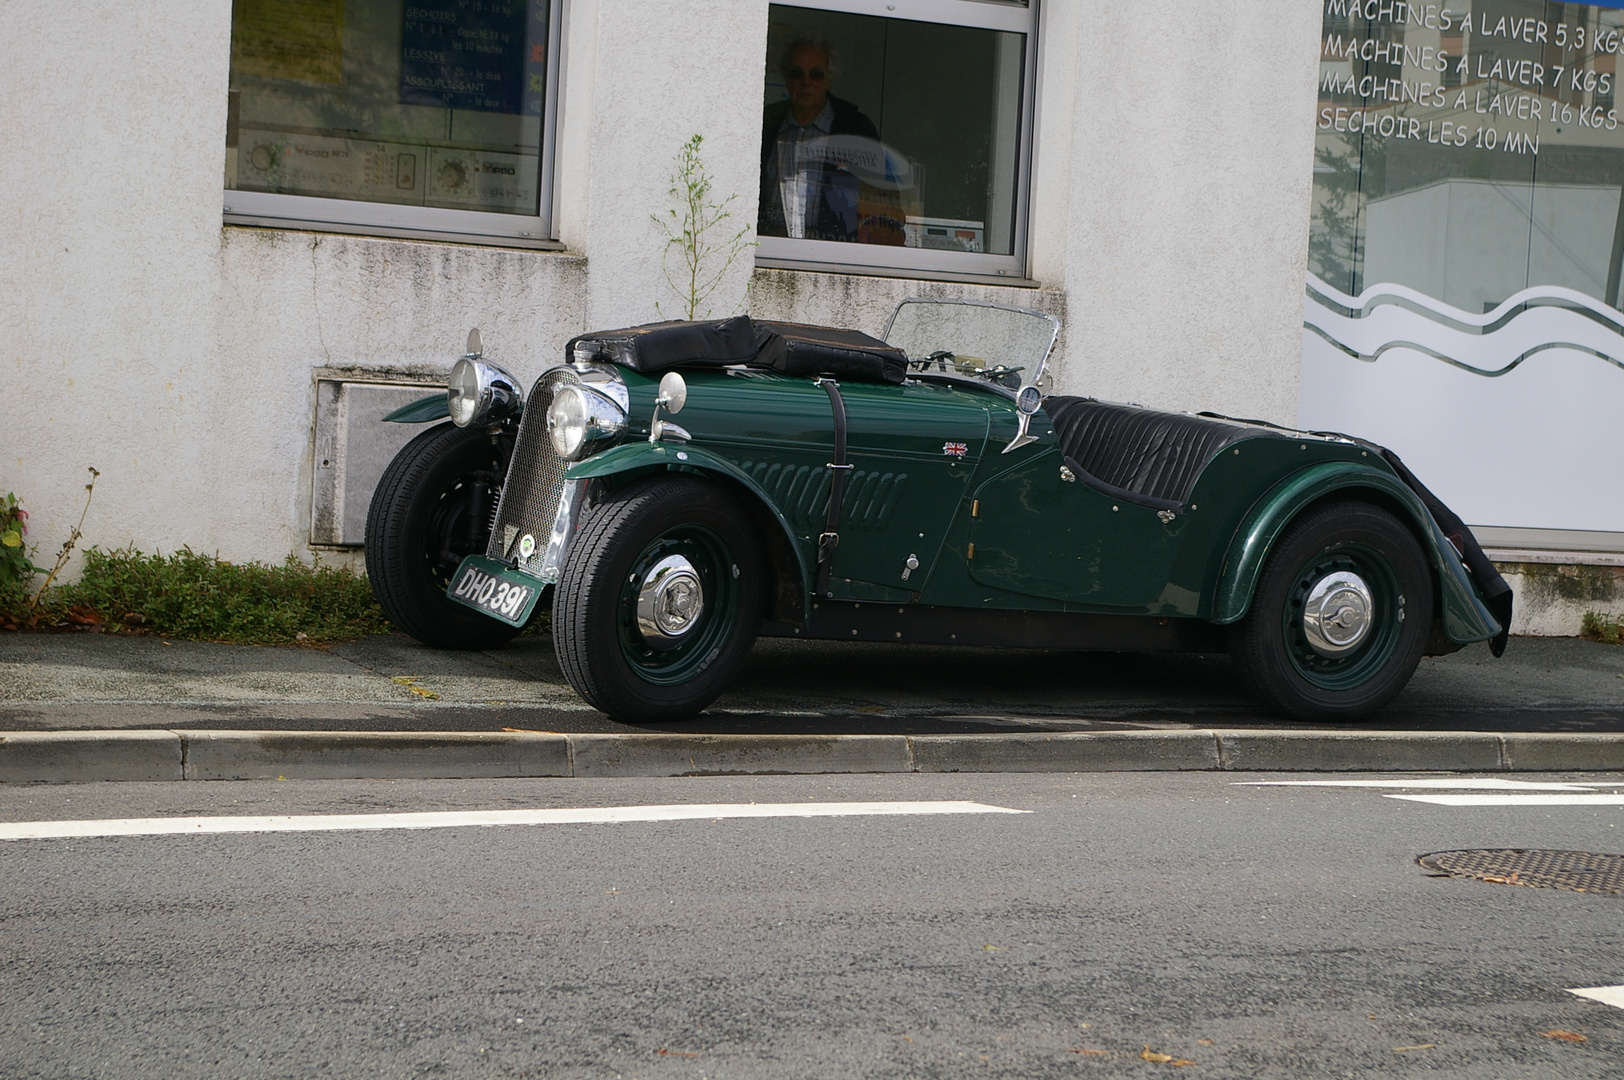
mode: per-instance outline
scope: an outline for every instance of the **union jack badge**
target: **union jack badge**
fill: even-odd
[[[962,442],[950,441],[943,444],[943,453],[945,455],[957,458],[962,458],[966,456],[968,452],[968,447],[966,443]]]

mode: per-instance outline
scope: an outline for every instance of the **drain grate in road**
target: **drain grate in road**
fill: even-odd
[[[1624,893],[1624,855],[1552,850],[1502,849],[1437,852],[1421,856],[1418,861],[1422,867],[1450,876],[1470,877],[1488,882],[1596,893]]]

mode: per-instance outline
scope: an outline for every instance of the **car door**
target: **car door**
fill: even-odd
[[[1067,468],[1058,448],[1049,448],[978,485],[972,495],[971,547],[968,567],[971,578],[980,584],[1025,594],[1100,607],[1146,609],[1163,595],[1178,545],[1182,519],[1164,520],[1156,508],[1134,503],[1091,486],[1084,477]]]
[[[910,382],[904,385],[842,383],[840,388],[847,416],[849,471],[839,527],[840,540],[831,562],[831,590],[837,598],[905,601],[921,588],[938,555],[986,445],[989,422],[987,408],[977,392],[936,384]]]

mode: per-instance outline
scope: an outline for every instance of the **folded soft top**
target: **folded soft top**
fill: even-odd
[[[860,331],[752,319],[746,314],[722,320],[665,322],[581,335],[568,343],[565,354],[573,359],[581,353],[593,359],[615,363],[647,375],[680,367],[714,367],[741,364],[796,376],[826,375],[849,381],[900,383],[906,378],[907,358],[902,351]]]

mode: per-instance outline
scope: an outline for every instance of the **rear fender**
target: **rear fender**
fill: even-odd
[[[1397,505],[1410,520],[1433,567],[1441,596],[1440,616],[1445,634],[1452,643],[1463,644],[1492,638],[1501,629],[1496,619],[1484,604],[1453,546],[1413,491],[1397,476],[1353,462],[1325,462],[1303,470],[1280,482],[1256,503],[1242,522],[1229,548],[1214,596],[1212,621],[1221,625],[1236,622],[1246,614],[1268,553],[1290,522],[1306,507],[1332,493],[1380,495],[1382,501]]]
[[[594,479],[658,471],[686,471],[714,477],[743,489],[762,517],[776,524],[782,545],[774,545],[768,536],[768,544],[792,555],[793,564],[778,566],[779,570],[796,577],[795,621],[802,621],[810,608],[812,569],[807,553],[785,516],[756,481],[725,458],[698,447],[640,440],[619,445],[573,465],[565,472],[566,479]],[[781,557],[774,562],[789,563]]]

